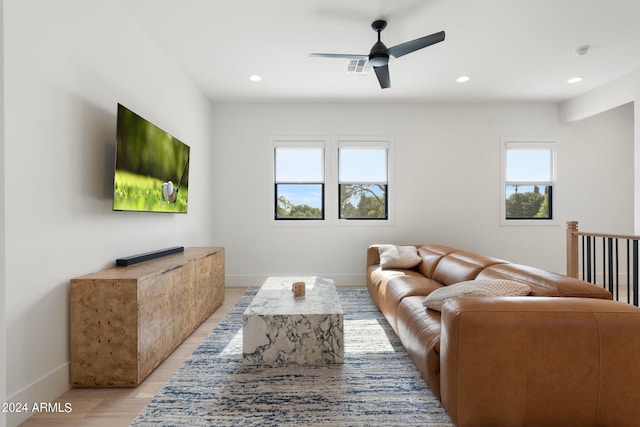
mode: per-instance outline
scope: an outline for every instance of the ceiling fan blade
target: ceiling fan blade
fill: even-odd
[[[357,59],[368,60],[369,56],[368,55],[346,54],[341,54],[319,53],[312,53],[308,56],[313,57],[334,58],[353,59]]]
[[[389,69],[388,64],[380,67],[374,67],[375,72],[379,82],[382,89],[389,88],[390,86],[390,80]]]
[[[443,41],[445,38],[445,31],[440,32],[436,33],[426,36],[410,41],[394,46],[388,49],[388,54],[394,57],[398,58],[404,55]]]

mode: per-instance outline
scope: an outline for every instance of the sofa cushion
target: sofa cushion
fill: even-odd
[[[437,265],[444,256],[456,251],[456,249],[447,246],[439,245],[426,245],[418,248],[418,254],[422,260],[420,264],[418,264],[417,269],[420,273],[429,278],[433,278],[433,273]]]
[[[399,304],[404,299],[411,296],[418,296],[422,300],[427,295],[437,289],[443,287],[440,283],[422,276],[414,275],[408,275],[404,276],[397,276],[389,280],[386,285],[386,289],[380,293],[378,307],[394,330],[397,334],[397,321],[396,317]]]
[[[475,279],[478,274],[487,267],[497,264],[506,263],[505,261],[495,258],[469,252],[460,251],[456,251],[448,254],[441,259],[437,264],[433,272],[432,278],[440,282],[445,285],[449,285],[460,282]]]
[[[411,268],[416,266],[421,260],[417,253],[417,248],[414,246],[380,245],[379,248],[380,266],[383,268]]]
[[[428,308],[435,310],[440,311],[443,303],[450,298],[466,296],[481,297],[516,296],[524,296],[529,294],[531,290],[529,286],[523,283],[507,280],[472,280],[451,285],[437,289],[430,293],[423,301],[423,305]]]
[[[520,281],[529,284],[532,290],[531,295],[536,296],[580,297],[587,298],[612,299],[611,293],[601,287],[576,279],[530,266],[509,263],[493,265],[478,274],[477,279],[496,278]]]
[[[372,297],[376,305],[379,306],[380,295],[383,295],[386,291],[387,282],[395,277],[400,277],[410,275],[412,276],[423,277],[421,274],[413,270],[405,269],[395,269],[397,270],[390,269],[384,270],[378,265],[373,265],[368,267],[367,272],[367,286]]]
[[[441,329],[441,312],[428,310],[422,305],[423,298],[418,296],[410,296],[403,299],[398,306],[397,317],[397,333],[408,353],[432,391],[439,398],[440,396],[440,351]]]
[[[422,299],[432,291],[437,288],[442,286],[441,284],[425,277],[417,271],[408,269],[383,269],[379,266],[372,266],[368,268],[368,284],[369,292],[376,305],[394,329],[396,324],[395,320],[397,305],[404,297],[416,295]]]

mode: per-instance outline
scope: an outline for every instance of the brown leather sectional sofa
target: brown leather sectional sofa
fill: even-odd
[[[640,426],[640,308],[612,300],[609,292],[589,283],[546,271],[440,245],[418,246],[419,265],[409,269],[384,269],[380,267],[379,245],[372,245],[367,251],[367,285],[372,299],[395,331],[432,391],[437,395],[458,427],[507,427],[524,426],[547,427],[625,427]],[[423,301],[426,295],[441,287],[473,279],[507,279],[527,284],[532,289],[528,297],[465,297],[449,299],[442,305],[442,312],[424,308]]]

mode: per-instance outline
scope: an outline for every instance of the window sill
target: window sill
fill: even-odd
[[[276,227],[318,227],[322,226],[327,227],[391,227],[395,225],[393,220],[389,219],[385,220],[363,220],[349,219],[351,220],[333,218],[335,219],[315,220],[271,220],[269,225]]]
[[[562,225],[560,221],[556,219],[548,220],[540,219],[542,220],[526,219],[511,219],[509,220],[502,218],[500,222],[501,226],[558,226]]]

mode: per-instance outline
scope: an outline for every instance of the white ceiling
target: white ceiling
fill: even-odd
[[[212,100],[395,101],[461,102],[501,101],[556,102],[576,96],[640,68],[640,0],[252,0],[119,0],[157,43],[196,83]],[[446,30],[446,41],[390,61],[391,88],[381,90],[373,72],[368,75],[347,74],[346,60],[308,57],[311,52],[367,54],[377,38],[369,24],[380,17],[389,21],[381,39],[389,47],[442,30]],[[592,46],[588,55],[575,56],[572,51],[584,44]],[[469,75],[472,79],[463,85],[454,81],[461,75]],[[567,85],[567,80],[575,76],[585,77],[581,83]],[[254,74],[262,76],[262,82],[254,83],[247,78]]]

